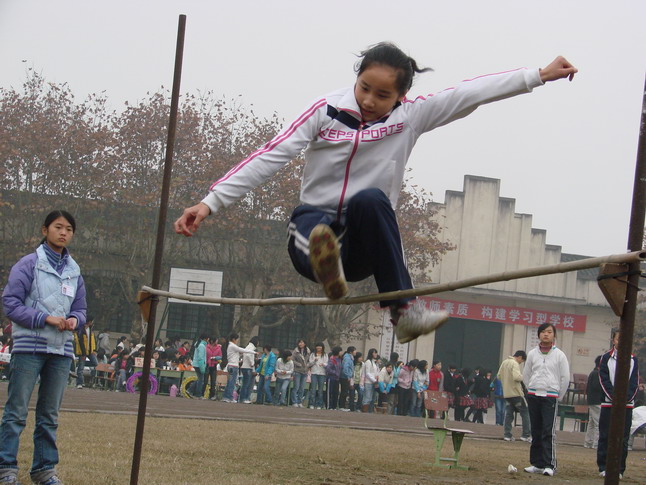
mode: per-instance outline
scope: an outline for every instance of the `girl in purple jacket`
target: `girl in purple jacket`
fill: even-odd
[[[73,332],[83,327],[86,321],[86,292],[79,266],[71,257],[66,248],[72,239],[76,228],[75,220],[67,211],[57,210],[47,216],[41,230],[44,237],[36,251],[20,259],[12,268],[2,296],[4,312],[12,320],[14,344],[10,364],[11,372],[6,403],[0,427],[0,484],[19,484],[17,458],[20,435],[26,424],[29,402],[36,383],[40,379],[36,409],[33,459],[30,474],[33,483],[43,485],[62,485],[55,468],[59,460],[56,439],[59,412],[73,357]]]
[[[338,405],[339,391],[339,384],[342,366],[341,359],[342,347],[337,346],[332,349],[326,368],[326,381],[327,391],[326,400],[328,409],[337,409]]]

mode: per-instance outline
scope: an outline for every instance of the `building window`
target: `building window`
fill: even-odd
[[[233,306],[229,305],[223,305],[219,306],[192,304],[176,303],[169,303],[166,323],[162,321],[162,325],[166,330],[166,338],[179,337],[182,339],[194,339],[203,333],[214,337],[227,336],[231,331],[233,323]]]
[[[305,338],[306,332],[306,325],[313,320],[313,308],[300,306],[296,310],[296,315],[294,320],[275,327],[266,327],[262,325],[270,325],[279,319],[281,310],[275,307],[266,307],[260,328],[258,334],[261,345],[271,344],[273,348],[282,350],[287,349],[291,350],[295,348],[298,339]]]
[[[124,279],[123,275],[113,274],[106,272],[87,272],[83,276],[86,287],[87,313],[94,316],[97,329],[110,331],[127,335],[131,332],[133,323],[139,318],[139,307],[133,300],[132,296],[126,297],[123,283]],[[137,288],[136,280],[130,280],[130,287]]]

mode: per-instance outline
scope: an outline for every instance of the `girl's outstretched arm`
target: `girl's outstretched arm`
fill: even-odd
[[[558,56],[557,58],[544,68],[539,70],[541,80],[543,83],[560,79],[567,78],[572,82],[574,75],[579,71],[573,65],[562,56]]]

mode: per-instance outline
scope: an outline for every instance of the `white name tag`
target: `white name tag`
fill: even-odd
[[[74,293],[74,289],[71,285],[63,284],[61,290],[62,288],[62,294],[66,296],[73,297],[74,297],[75,291]]]

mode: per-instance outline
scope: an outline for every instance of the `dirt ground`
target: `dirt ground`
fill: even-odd
[[[431,466],[434,455],[433,439],[419,418],[399,417],[250,405],[240,405],[153,396],[149,399],[139,479],[139,483],[149,485],[184,484],[337,484],[518,484],[543,482],[577,484],[603,483],[596,473],[595,451],[581,447],[582,433],[559,432],[557,452],[560,466],[555,477],[531,475],[521,471],[528,463],[529,444],[520,441],[508,442],[501,440],[501,427],[461,423],[461,427],[472,429],[476,432],[464,440],[460,461],[471,468],[467,471],[442,469]],[[59,472],[66,485],[107,484],[127,484],[130,480],[138,396],[112,392],[70,389],[66,394],[61,414],[58,440],[61,458]],[[622,483],[646,483],[646,450],[641,438],[634,451],[629,454],[626,476]],[[33,412],[22,439],[19,457],[21,479],[27,484],[32,450]],[[446,440],[442,456],[452,455],[450,439]],[[0,403],[6,399],[6,384],[0,384]],[[512,475],[506,471],[510,463],[520,471]]]
[[[512,443],[474,438],[465,439],[460,460],[471,468],[467,471],[438,469],[428,465],[433,459],[433,440],[428,436],[327,427],[278,425],[243,422],[189,419],[148,418],[139,478],[141,484],[296,484],[493,484],[556,483],[579,484],[604,483],[596,474],[595,451],[576,446],[566,445],[558,447],[559,471],[554,477],[530,475],[521,470],[527,463],[529,445],[520,441]],[[66,485],[98,484],[125,484],[129,482],[136,418],[132,416],[106,415],[67,412],[62,415],[59,438],[61,457],[60,474]],[[627,476],[623,483],[646,483],[646,451],[630,453]],[[32,446],[28,438],[21,444],[20,463],[29,464]],[[510,463],[520,469],[517,474],[508,474],[507,468]],[[450,445],[445,442],[444,455],[451,455]],[[21,475],[27,483],[28,478],[24,469]]]

